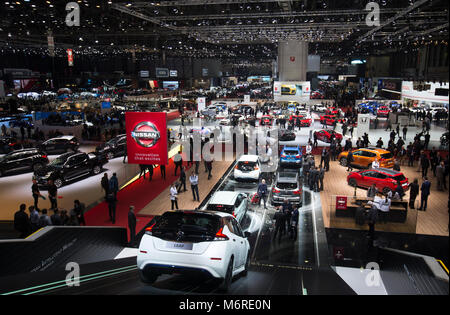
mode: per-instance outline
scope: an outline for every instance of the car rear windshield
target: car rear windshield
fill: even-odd
[[[201,213],[174,212],[170,212],[164,214],[155,225],[152,230],[152,235],[165,240],[174,241],[186,241],[195,242],[210,241],[214,239],[215,235],[219,229],[221,224],[220,218],[215,216]]]
[[[298,151],[292,150],[284,150],[284,153],[287,155],[298,155],[299,153]]]
[[[280,189],[287,190],[292,190],[297,189],[297,183],[279,183],[281,182],[277,183],[276,187]]]
[[[381,158],[385,159],[389,159],[393,158],[393,154],[389,152],[390,153],[387,153],[381,154]]]
[[[399,181],[404,181],[406,179],[404,175],[402,174],[400,174],[396,176],[395,175],[394,180]]]
[[[238,169],[242,171],[253,171],[256,165],[257,165],[256,162],[244,161],[240,161],[242,162],[238,162]]]

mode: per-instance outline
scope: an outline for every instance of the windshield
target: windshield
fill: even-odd
[[[297,183],[277,183],[276,187],[280,189],[291,190],[297,189]]]
[[[392,152],[391,154],[390,152],[388,153],[381,154],[381,158],[384,159],[389,159],[393,158]]]
[[[256,165],[258,164],[255,162],[242,161],[238,163],[238,169],[242,171],[253,171]]]
[[[298,151],[290,150],[286,150],[284,151],[285,155],[299,155],[299,152]]]
[[[218,217],[206,214],[199,213],[177,212],[169,212],[164,214],[158,222],[157,222],[152,230],[154,236],[168,240],[189,241],[196,242],[212,240],[220,227],[220,220]]]
[[[66,161],[66,158],[62,157],[57,157],[57,158],[48,164],[51,166],[63,166]]]

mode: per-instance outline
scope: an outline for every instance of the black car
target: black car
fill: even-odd
[[[102,155],[98,155],[98,156],[81,152],[71,152],[61,155],[44,167],[35,172],[36,179],[39,186],[46,187],[48,186],[48,180],[53,180],[55,184],[58,188],[71,181],[91,174],[96,175],[100,173],[107,162],[107,159]]]
[[[293,131],[284,129],[280,129],[278,132],[279,141],[292,141],[296,139],[296,135]]]
[[[73,152],[77,151],[80,145],[76,137],[72,136],[60,136],[62,137],[53,138],[46,141],[38,145],[38,148],[42,151],[48,154],[58,154],[72,151]]]
[[[271,201],[273,205],[279,205],[283,203],[286,198],[291,204],[299,205],[297,206],[301,207],[303,203],[302,187],[302,183],[301,178],[299,172],[290,170],[280,169],[276,175],[271,194]]]
[[[126,137],[125,133],[116,137],[99,146],[95,149],[97,154],[101,154],[106,156],[108,160],[112,159],[119,156],[123,156],[127,154]]]
[[[20,144],[19,145],[16,138],[9,136],[5,136],[0,138],[0,154],[5,154],[9,153],[14,150],[23,148],[22,147]]]
[[[49,163],[47,156],[42,152],[35,148],[31,148],[29,149],[25,149],[13,151],[0,158],[0,177],[8,174],[21,172],[36,171],[40,169]]]

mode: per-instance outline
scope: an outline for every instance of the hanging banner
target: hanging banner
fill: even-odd
[[[158,112],[126,112],[125,120],[126,122],[127,149],[128,163],[133,164],[145,164],[149,165],[153,164],[164,165],[168,164],[167,122],[166,117],[166,113]]]
[[[201,97],[197,99],[198,109],[199,113],[200,112],[205,109],[206,105],[206,99],[205,97]]]
[[[51,57],[55,57],[55,52],[54,37],[52,35],[48,35],[47,40],[48,40],[48,44],[49,54]]]
[[[68,64],[69,66],[73,66],[73,50],[71,49],[67,49]]]

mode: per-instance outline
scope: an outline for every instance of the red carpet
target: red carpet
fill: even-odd
[[[179,178],[179,169],[176,176],[174,176],[175,165],[171,158],[166,168],[166,180],[161,179],[160,167],[154,169],[153,178],[150,182],[147,173],[145,181],[142,177],[118,192],[117,197],[118,200],[116,208],[116,221],[114,225],[109,220],[109,212],[107,202],[103,202],[86,212],[85,216],[86,224],[90,226],[120,226],[128,228],[128,214],[130,205],[134,205],[137,219],[136,233],[142,230],[145,226],[153,218],[150,216],[139,216],[139,211],[141,210],[168,187]],[[167,199],[167,208],[170,208],[169,196]],[[129,238],[129,230],[128,235]]]

